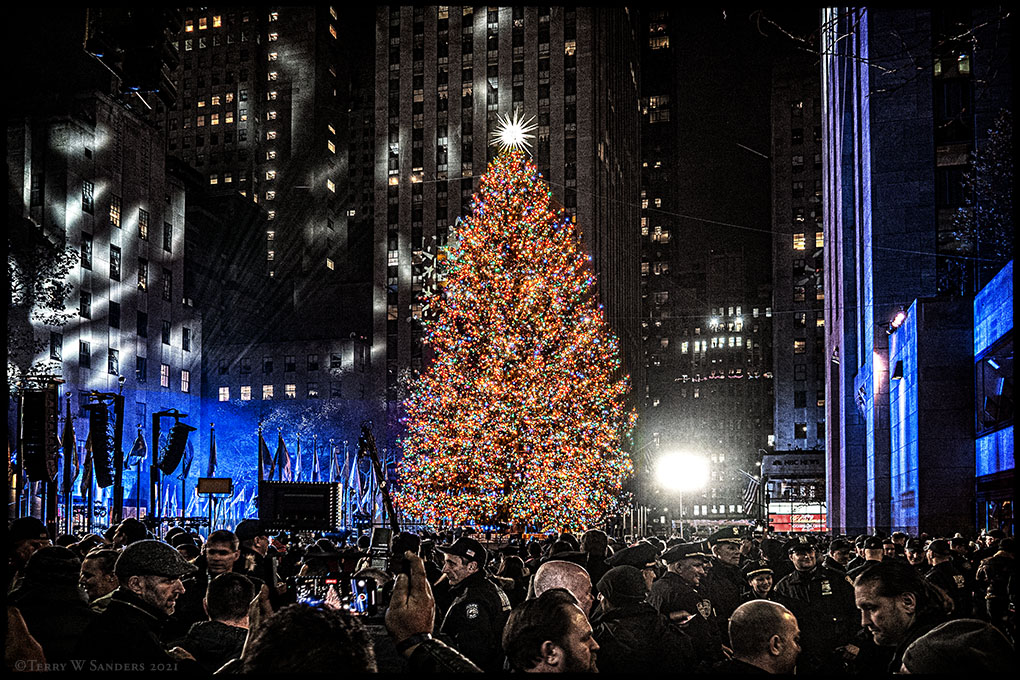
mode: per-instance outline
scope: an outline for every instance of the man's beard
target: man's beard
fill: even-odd
[[[590,665],[585,665],[584,662],[569,649],[565,649],[565,662],[563,671],[566,672],[592,673],[597,672],[596,661],[596,652],[591,653],[590,660]]]

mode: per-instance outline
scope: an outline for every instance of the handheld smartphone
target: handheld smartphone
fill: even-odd
[[[377,585],[374,579],[366,578],[358,578],[354,579],[350,579],[350,591],[349,608],[352,614],[357,615],[374,615],[378,612],[377,599]]]
[[[332,609],[344,609],[350,601],[350,594],[344,590],[344,580],[338,575],[327,575],[325,576],[311,576],[295,577],[296,601],[315,606],[319,606]]]

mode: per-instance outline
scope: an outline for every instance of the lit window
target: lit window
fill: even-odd
[[[269,400],[273,399],[274,395],[274,386],[270,384],[268,385],[263,385],[262,396],[262,400]]]
[[[230,92],[228,92],[225,96],[225,101],[226,103],[230,103],[234,101],[234,93]]]
[[[220,121],[220,114],[218,113],[212,113],[210,117],[210,121],[211,125],[219,125]]]
[[[276,211],[274,210],[268,210],[267,213],[267,220],[274,220],[276,217]]]
[[[337,38],[337,32],[334,26],[330,24],[329,29],[329,31],[331,35],[334,39]]]
[[[196,123],[197,127],[201,127],[205,126],[205,115],[201,115],[197,117]]]
[[[804,233],[800,232],[801,233],[793,233],[793,249],[802,251],[806,249],[806,239]]]
[[[221,97],[218,95],[213,95],[211,98],[211,105],[215,106],[220,105],[221,101]]]
[[[335,270],[335,265],[333,260],[329,258],[326,258],[326,264],[327,268],[331,270]]]
[[[230,387],[220,387],[218,391],[218,400],[221,402],[226,402],[230,400]]]
[[[271,250],[267,251],[267,260],[269,261],[273,261],[275,257],[275,251]]]
[[[210,185],[214,185],[218,184],[218,174],[211,174],[209,178],[209,183]]]
[[[327,127],[330,133],[335,135],[336,134],[336,130],[335,129],[331,124],[327,124]]]
[[[276,120],[277,116],[277,112],[274,110],[266,112],[266,120]]]
[[[206,30],[208,27],[208,19],[205,17],[203,17],[199,19],[199,26],[198,26],[200,30]]]
[[[170,384],[170,366],[167,364],[161,364],[160,369],[160,381],[161,387],[169,388]]]
[[[190,370],[182,370],[181,375],[181,392],[186,393],[190,392]]]
[[[198,100],[197,104],[197,108],[203,108],[206,106],[206,102],[203,98],[203,100]]]
[[[806,340],[794,340],[794,354],[804,354],[806,351]]]
[[[330,152],[336,154],[335,145],[332,141],[328,140],[327,139],[327,148]]]
[[[272,71],[267,74],[267,80],[270,81],[276,81],[278,78],[278,73],[274,71]]]
[[[271,241],[275,240],[275,231],[273,230],[268,230],[266,233],[267,241]]]
[[[270,61],[274,61],[278,60],[278,53],[276,52],[269,52],[267,56],[267,60]]]
[[[218,28],[222,26],[222,19],[220,15],[214,15],[213,18],[213,22],[212,24],[214,28]]]
[[[274,150],[268,150],[266,153],[266,159],[268,160],[272,160],[276,158],[278,153]]]
[[[269,13],[268,21],[273,22],[278,21],[279,17],[277,12],[274,11]]]
[[[185,25],[185,32],[189,32],[189,33],[194,31],[194,24],[193,20],[188,19],[190,20],[186,20]]]
[[[245,385],[240,387],[240,397],[242,401],[247,401],[252,399],[252,391],[250,385]]]
[[[285,384],[285,398],[290,399],[296,399],[296,384]]]
[[[223,178],[224,183],[232,183],[232,173],[225,173],[224,176],[224,180]]]
[[[275,180],[276,176],[276,171],[274,170],[267,170],[265,173],[265,179],[268,180]]]
[[[327,179],[326,185],[328,190],[331,192],[335,193],[336,189],[335,184],[331,179]]]
[[[234,122],[234,112],[230,111],[226,111],[224,117],[224,121],[226,124],[230,124]]]
[[[815,237],[815,248],[824,248],[824,236],[823,232],[816,232]]]
[[[271,191],[266,191],[265,198],[267,200],[274,200],[275,198],[275,191],[269,190]]]
[[[271,101],[276,100],[278,96],[278,92],[274,90],[272,91],[267,92],[267,101]]]
[[[280,38],[277,32],[272,32],[268,34],[268,41],[271,42],[276,41]]]
[[[331,17],[335,20],[339,19],[336,11],[335,8],[331,6],[329,9]]]
[[[661,49],[665,49],[669,47],[669,36],[656,36],[649,39],[649,47],[654,50]]]
[[[266,135],[266,139],[268,140],[272,140],[276,139],[277,135],[276,131],[267,131]]]

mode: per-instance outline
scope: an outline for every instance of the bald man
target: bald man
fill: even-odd
[[[552,560],[542,564],[536,572],[534,579],[534,594],[536,598],[544,592],[554,588],[562,588],[568,590],[577,600],[579,606],[586,616],[590,616],[594,598],[592,591],[592,582],[586,569],[578,564],[563,560]]]
[[[800,650],[799,640],[800,632],[796,617],[785,607],[769,600],[753,600],[738,607],[731,616],[729,622],[729,634],[733,657],[716,665],[715,671],[729,673],[748,673],[791,674],[794,670]]]

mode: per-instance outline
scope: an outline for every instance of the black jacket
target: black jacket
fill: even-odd
[[[646,602],[641,602],[599,612],[592,621],[593,635],[600,648],[597,654],[597,665],[601,673],[655,673],[670,674],[681,668],[688,668],[695,663],[693,643],[676,625]]]
[[[96,616],[90,608],[86,597],[75,584],[36,584],[30,579],[24,579],[21,586],[8,596],[8,603],[19,609],[30,633],[42,647],[48,664],[61,664],[74,657],[72,653],[80,636]]]
[[[123,586],[115,591],[108,608],[86,628],[79,640],[73,658],[84,660],[83,670],[106,672],[111,670],[176,671],[198,673],[202,672],[200,665],[191,661],[177,661],[170,656],[158,637],[168,618],[165,614],[149,605]]]
[[[724,639],[711,601],[674,572],[667,571],[664,575],[653,583],[647,598],[648,603],[660,613],[668,617],[673,612],[685,611],[695,616],[690,621],[682,625],[681,629],[691,638],[698,658],[711,664],[724,658],[722,650]]]
[[[701,582],[698,589],[702,593],[712,602],[724,638],[728,635],[727,631],[728,621],[733,612],[743,601],[742,595],[747,586],[747,582],[738,566],[726,564],[713,556],[711,568]]]
[[[796,616],[801,632],[802,652],[797,667],[806,672],[818,672],[836,647],[850,643],[859,627],[860,618],[856,607],[854,591],[848,575],[828,569],[821,565],[809,571],[795,571],[778,582],[773,591],[776,601],[785,606]]]
[[[966,618],[971,616],[973,599],[967,585],[965,577],[953,565],[951,560],[932,566],[924,576],[928,582],[941,588],[953,601],[952,618]]]
[[[485,671],[498,671],[502,666],[503,654],[501,644],[502,632],[510,613],[511,607],[509,600],[501,588],[486,578],[483,572],[476,572],[466,578],[451,589],[452,602],[445,615],[439,633],[448,639],[453,647]]]
[[[248,631],[247,629],[229,625],[216,621],[202,621],[192,625],[186,637],[181,646],[194,656],[197,661],[211,674],[232,659],[240,657]]]

